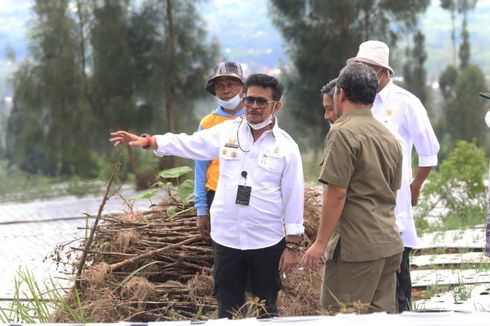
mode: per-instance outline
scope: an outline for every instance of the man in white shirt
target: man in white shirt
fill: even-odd
[[[428,117],[426,109],[417,97],[406,90],[394,84],[390,78],[394,73],[393,69],[389,66],[389,48],[384,42],[370,40],[361,44],[356,57],[347,60],[347,64],[354,62],[361,62],[373,68],[378,78],[378,91],[372,109],[373,115],[387,127],[395,136],[402,147],[403,155],[403,170],[401,187],[397,194],[397,199],[395,211],[396,221],[404,243],[405,248],[399,274],[397,272],[398,284],[397,291],[399,312],[410,310],[411,302],[411,284],[409,258],[410,251],[416,244],[417,238],[412,207],[416,205],[420,194],[420,190],[432,167],[437,165],[437,155],[439,148],[439,144]],[[418,168],[413,180],[411,161],[413,145],[415,147],[418,157]]]
[[[219,159],[220,171],[218,184],[211,211],[211,236],[214,246],[214,266],[215,292],[218,302],[218,318],[230,317],[243,306],[247,272],[252,294],[265,302],[262,317],[277,315],[277,294],[282,285],[279,273],[288,272],[298,263],[298,253],[300,237],[304,231],[303,222],[304,184],[301,158],[298,146],[290,136],[278,126],[275,115],[281,108],[282,85],[273,77],[262,74],[252,74],[244,83],[246,119],[238,118],[190,135],[182,134],[148,135],[138,136],[122,131],[111,133],[111,143],[115,146],[122,144],[154,150],[157,156],[172,155],[198,160]]]

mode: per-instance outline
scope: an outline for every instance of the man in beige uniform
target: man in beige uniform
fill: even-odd
[[[396,312],[396,303],[395,299],[396,279],[395,272],[400,263],[403,244],[395,223],[394,211],[396,200],[396,193],[401,181],[402,155],[400,146],[393,135],[379,122],[373,117],[370,109],[376,95],[377,83],[375,72],[363,64],[355,63],[344,68],[339,75],[334,96],[334,109],[339,117],[330,130],[325,147],[325,160],[320,177],[321,182],[328,184],[323,200],[322,214],[316,240],[303,257],[302,262],[307,270],[316,269],[336,226],[340,236],[331,259],[327,261],[323,287],[324,293],[324,308],[336,311],[339,302],[347,305],[356,302],[366,304],[366,312],[379,311]]]

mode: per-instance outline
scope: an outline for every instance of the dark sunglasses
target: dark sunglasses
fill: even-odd
[[[257,106],[262,109],[265,109],[269,103],[273,103],[277,101],[269,101],[267,98],[261,97],[247,96],[243,98],[243,101],[244,105],[249,107],[253,105],[254,105],[255,102]]]

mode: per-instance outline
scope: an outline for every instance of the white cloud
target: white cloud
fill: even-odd
[[[32,5],[32,1],[30,0],[1,0],[0,3],[0,15],[10,14],[14,13],[18,11],[24,11],[29,9]]]
[[[26,42],[26,24],[30,18],[30,12],[33,4],[33,0],[0,0],[0,34],[4,36],[0,40],[0,51],[3,51],[4,46],[24,47]]]

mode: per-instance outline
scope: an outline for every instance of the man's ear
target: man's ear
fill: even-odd
[[[346,99],[346,94],[344,89],[342,88],[340,88],[339,91],[339,98],[340,102],[344,102]]]
[[[275,101],[274,111],[275,113],[279,112],[279,111],[282,107],[282,101],[277,101],[276,103]]]

